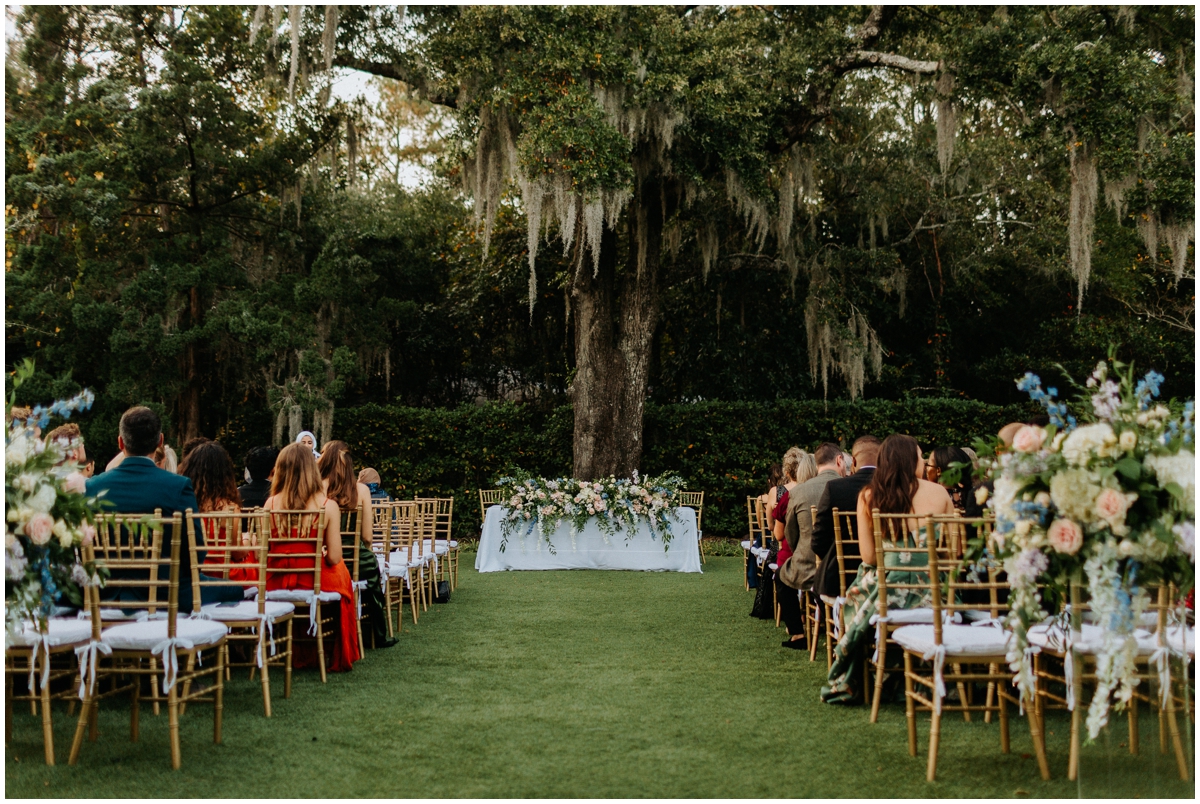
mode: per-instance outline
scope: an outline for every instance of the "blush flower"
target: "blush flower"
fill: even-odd
[[[64,489],[69,493],[82,494],[86,494],[86,479],[80,472],[71,472],[64,480]]]
[[[1132,501],[1124,494],[1115,489],[1105,488],[1098,494],[1094,503],[1094,509],[1097,517],[1112,526],[1117,526],[1123,524],[1129,505]],[[1133,495],[1135,500],[1137,495]]]
[[[1068,519],[1057,519],[1052,522],[1047,533],[1047,538],[1054,550],[1059,553],[1073,555],[1081,548],[1083,541],[1083,533],[1078,524]]]
[[[1041,448],[1045,441],[1047,434],[1045,430],[1039,427],[1026,425],[1028,426],[1023,427],[1015,434],[1013,442],[1013,449],[1019,452],[1026,453],[1035,453]]]
[[[45,545],[49,540],[53,533],[54,525],[54,520],[48,513],[40,512],[33,515],[25,525],[24,527],[26,535],[37,545]]]

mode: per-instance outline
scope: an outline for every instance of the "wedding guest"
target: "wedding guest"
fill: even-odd
[[[27,422],[33,430],[36,437],[41,437],[41,428],[36,419],[31,421],[32,409],[26,406],[13,406],[6,415],[6,419],[9,424],[16,421]]]
[[[963,450],[957,447],[937,447],[931,454],[926,466],[925,479],[943,485],[949,492],[955,508],[962,512],[968,507],[968,501],[973,505],[972,462]],[[953,463],[966,464],[961,470],[959,478],[955,484],[949,485],[942,481],[942,477]]]
[[[316,449],[316,439],[312,432],[304,430],[298,433],[295,439],[295,443],[304,445],[312,451],[315,460],[319,460],[321,456]]]
[[[803,645],[791,643],[803,636],[803,619],[794,615],[799,608],[799,599],[794,589],[789,591],[786,586],[782,587],[782,598],[777,569],[773,574],[769,568],[770,562],[781,568],[792,555],[792,546],[785,540],[784,531],[791,492],[799,485],[814,476],[816,468],[813,456],[793,446],[784,456],[783,467],[785,478],[784,490],[769,517],[772,529],[772,537],[778,550],[764,563],[761,580],[772,583],[776,601],[781,605],[780,617],[785,621],[790,639],[784,642],[785,647],[799,648]]]
[[[363,608],[371,635],[372,644],[389,647],[396,642],[387,638],[387,614],[379,566],[371,546],[373,538],[370,489],[364,483],[355,481],[351,454],[344,441],[336,440],[325,443],[318,465],[324,489],[329,498],[336,502],[341,512],[343,531],[349,514],[361,505],[362,516],[358,523],[359,580],[366,583],[366,588],[360,590]]]
[[[92,475],[91,467],[95,464],[88,460],[80,428],[76,423],[69,422],[55,428],[48,433],[45,439],[47,444],[57,444],[63,452],[63,457],[56,465],[56,473],[64,476],[72,472],[78,471],[86,478]]]
[[[242,508],[253,508],[262,507],[270,493],[271,480],[279,451],[269,446],[261,446],[250,450],[244,459],[247,482],[237,488]]]
[[[1015,435],[1025,424],[1021,422],[1010,422],[1002,427],[998,432],[998,437],[1006,449],[1011,449]]]
[[[783,466],[777,463],[770,466],[768,472],[768,490],[759,496],[759,500],[763,505],[768,516],[785,492]],[[758,584],[759,570],[756,561],[749,561],[746,566],[747,584],[750,589],[756,589]],[[764,540],[769,542],[769,537],[766,538],[761,534],[752,539],[752,547],[761,548]]]
[[[336,501],[328,497],[322,487],[320,474],[311,449],[297,443],[284,447],[277,458],[272,483],[272,493],[263,506],[265,510],[325,510],[321,572],[321,590],[340,594],[339,602],[325,604],[335,610],[336,635],[328,668],[332,672],[351,671],[353,663],[361,658],[357,639],[356,610],[352,580],[344,562],[340,530],[340,511]],[[312,589],[313,573],[311,563],[308,571],[270,573],[266,581],[267,589]],[[315,644],[297,644],[294,648],[294,667],[317,666],[318,658]],[[272,546],[272,551],[284,552],[310,549],[306,543],[281,541]],[[304,570],[302,559],[270,558],[271,566]],[[277,526],[272,516],[271,535],[275,538]],[[314,520],[313,535],[317,535]]]
[[[193,450],[204,443],[208,443],[212,440],[204,436],[196,436],[183,443],[178,460],[183,462]]]
[[[379,474],[375,469],[367,467],[361,470],[358,476],[358,483],[364,484],[370,493],[371,500],[379,501],[390,501],[391,497],[381,486],[381,479]]]
[[[123,460],[115,467],[88,480],[86,493],[90,498],[103,494],[101,506],[104,510],[120,513],[152,513],[158,508],[165,517],[191,509],[200,510],[190,478],[165,471],[156,466],[151,457],[163,442],[160,418],[148,407],[139,406],[127,410],[120,419],[118,444]],[[180,549],[179,576],[179,611],[192,611],[191,560],[185,542]],[[204,586],[201,591],[203,603],[237,601],[243,598],[242,590],[235,586]],[[101,593],[105,600],[138,599],[138,590],[127,587],[121,589],[111,588]],[[200,562],[205,558],[203,537],[199,527],[183,535],[196,541]],[[159,577],[163,580],[169,579],[169,567],[161,567]],[[168,540],[172,536],[169,527],[164,535]],[[146,599],[146,590],[141,590],[140,599]]]
[[[159,448],[155,453],[154,459],[156,466],[166,471],[174,473],[178,473],[179,469],[179,460],[174,451],[169,445],[163,444]]]
[[[822,557],[821,569],[814,590],[819,595],[838,597],[841,593],[838,572],[832,511],[835,507],[840,512],[856,512],[858,494],[870,481],[875,470],[881,441],[873,435],[865,435],[857,439],[852,446],[852,454],[856,470],[850,477],[830,481],[818,505],[817,517],[813,529],[813,552]],[[842,534],[845,540],[857,540],[857,521],[853,516],[850,520],[850,532]],[[857,559],[847,557],[845,561],[847,570],[855,570],[859,564]]]
[[[877,469],[868,485],[860,492],[857,507],[857,525],[859,549],[863,559],[854,582],[848,587],[843,610],[845,630],[834,651],[834,659],[820,697],[827,703],[848,704],[861,703],[863,691],[858,685],[862,677],[861,668],[865,651],[874,637],[875,629],[870,623],[871,615],[877,613],[876,553],[873,532],[872,509],[878,509],[880,513],[914,514],[913,531],[906,535],[914,547],[911,559],[913,567],[927,564],[927,556],[922,555],[925,535],[917,526],[920,517],[955,513],[947,489],[918,476],[923,462],[919,443],[910,436],[894,434],[885,439],[880,449]],[[888,609],[910,609],[929,605],[929,596],[910,589],[889,592]],[[888,580],[898,584],[915,584],[924,582],[925,573],[888,567]]]
[[[843,463],[841,475],[843,477],[850,477],[854,472],[853,457],[850,451],[843,451]]]
[[[207,441],[194,447],[179,468],[179,474],[190,479],[197,499],[198,513],[237,512],[241,510],[241,502],[236,483],[236,473],[232,460],[222,445],[214,441]],[[251,584],[258,580],[257,560],[253,552],[234,548],[250,544],[250,534],[224,531],[224,524],[218,532],[212,520],[206,521],[205,542],[209,550],[205,563],[245,562],[248,566],[230,569],[228,577]],[[228,556],[222,551],[223,546],[230,551]]]
[[[762,619],[773,619],[776,599],[773,564],[779,566],[790,554],[782,540],[782,520],[775,521],[775,513],[782,517],[786,511],[788,489],[795,486],[806,453],[798,447],[791,447],[784,455],[782,463],[783,481],[782,486],[776,485],[777,500],[773,506],[768,503],[766,507],[768,532],[764,536],[764,545],[768,550],[767,555],[753,562],[748,568],[754,575],[751,581],[751,588],[757,589],[751,616]]]

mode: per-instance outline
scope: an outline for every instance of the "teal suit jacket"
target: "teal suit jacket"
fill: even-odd
[[[87,493],[88,497],[99,496],[99,509],[106,512],[151,514],[160,508],[163,516],[169,517],[177,512],[184,514],[189,507],[194,512],[199,510],[190,478],[159,469],[149,457],[127,457],[120,465],[87,481]],[[185,615],[191,612],[193,607],[190,552],[185,541],[181,541],[179,571],[179,611]],[[236,587],[207,587],[202,590],[202,603],[215,602],[219,600],[241,600],[241,590]],[[198,524],[191,534],[199,550],[198,559],[204,561],[203,537]],[[164,557],[168,555],[171,532],[165,532]],[[166,580],[169,576],[169,569],[165,567],[160,572],[160,578]],[[127,594],[133,590],[122,590]]]

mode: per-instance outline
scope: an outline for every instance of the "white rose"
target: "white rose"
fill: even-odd
[[[69,549],[74,544],[75,538],[74,533],[64,527],[63,532],[59,533],[57,525],[56,524],[55,532],[58,537],[60,546],[65,549]]]
[[[1029,520],[1023,519],[1017,521],[1014,526],[1014,530],[1018,536],[1025,537],[1030,531],[1032,524]]]
[[[1035,502],[1042,507],[1048,507],[1051,503],[1051,498],[1048,492],[1042,491],[1035,496]]]
[[[1058,452],[1066,436],[1065,432],[1061,431],[1055,434],[1055,436],[1051,444],[1051,451]]]
[[[29,449],[29,441],[26,433],[22,432],[12,438],[6,447],[6,463],[10,466],[21,466],[26,462],[30,454]]]
[[[41,483],[36,492],[27,499],[26,503],[32,510],[42,512],[49,512],[53,506],[57,497],[57,493],[54,487],[49,483]]]
[[[37,477],[31,474],[25,473],[18,478],[17,485],[20,490],[27,494],[32,493],[37,484]]]
[[[1075,465],[1084,465],[1094,455],[1101,457],[1109,457],[1111,453],[1110,445],[1115,444],[1117,440],[1114,432],[1108,423],[1102,422],[1077,428],[1071,434],[1067,436],[1062,445],[1062,453],[1068,462]]]
[[[1133,450],[1137,443],[1137,435],[1135,431],[1131,430],[1127,430],[1122,432],[1119,438],[1119,447],[1124,452],[1129,452]]]
[[[1184,507],[1187,512],[1194,513],[1195,509],[1195,457],[1193,452],[1182,451],[1174,455],[1148,455],[1144,461],[1145,465],[1153,471],[1161,484],[1175,483],[1183,489],[1185,498]]]
[[[989,491],[987,487],[983,485],[981,485],[975,489],[975,499],[977,505],[982,506],[987,502],[989,495]]]

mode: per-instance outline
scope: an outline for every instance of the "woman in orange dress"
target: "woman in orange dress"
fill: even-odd
[[[206,441],[189,452],[179,468],[179,473],[191,479],[199,507],[199,513],[228,512],[240,512],[240,497],[237,491],[237,481],[233,462],[222,445],[214,441]],[[207,519],[204,523],[205,546],[207,553],[204,564],[226,563],[226,551],[231,552],[231,560],[243,562],[248,566],[229,569],[229,578],[251,585],[257,582],[256,558],[253,552],[233,548],[249,544],[249,533],[227,533],[224,524],[218,528],[213,521]]]
[[[316,461],[311,451],[298,443],[283,448],[276,461],[270,496],[263,506],[266,511],[325,511],[325,516],[320,584],[322,592],[338,592],[341,600],[324,604],[336,608],[336,634],[327,668],[332,673],[352,670],[352,664],[361,658],[357,639],[356,612],[351,576],[343,560],[340,530],[340,513],[337,503],[324,493]],[[313,570],[311,560],[275,557],[268,559],[271,569],[294,569],[298,572],[270,572],[266,582],[266,589],[313,589]],[[318,661],[315,644],[298,643],[294,649],[293,667],[317,666]],[[312,550],[307,543],[299,542],[290,545],[284,540],[271,546],[271,553],[288,552],[293,546],[297,552]],[[272,515],[271,538],[277,538],[275,519]],[[313,536],[317,535],[315,514],[312,518]]]

